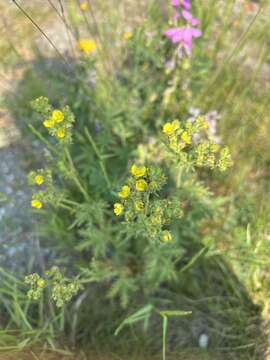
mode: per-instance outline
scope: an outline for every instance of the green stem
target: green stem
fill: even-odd
[[[180,188],[181,184],[182,176],[182,166],[180,165],[177,171],[176,176],[176,188]]]
[[[110,191],[111,189],[111,183],[104,163],[102,157],[94,140],[89,132],[87,128],[84,128],[86,136],[90,143],[99,161],[99,164],[105,179],[107,185],[109,189]]]
[[[71,211],[75,210],[73,208],[69,206],[64,204],[60,204],[59,206],[64,209]]]
[[[163,360],[166,360],[166,340],[168,324],[168,320],[167,316],[163,316]]]
[[[72,178],[80,191],[83,195],[86,201],[88,201],[90,200],[89,196],[87,192],[84,188],[79,179],[77,175],[77,172],[73,162],[68,148],[65,148],[65,152],[68,162],[69,163],[72,174]]]
[[[53,153],[57,154],[57,152],[55,148],[43,137],[43,135],[30,124],[28,124],[28,126],[33,133],[50,149]]]
[[[79,203],[71,200],[65,199],[61,200],[68,204],[76,206],[81,205]]]

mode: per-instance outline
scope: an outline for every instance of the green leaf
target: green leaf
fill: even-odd
[[[153,305],[151,304],[149,304],[140,309],[138,311],[131,315],[122,322],[115,331],[114,334],[115,335],[117,336],[122,329],[127,325],[130,325],[135,323],[139,321],[143,321],[148,322],[148,320],[153,310]]]
[[[163,317],[182,316],[186,316],[192,314],[192,311],[188,311],[174,310],[168,310],[166,311],[160,311],[159,314]]]

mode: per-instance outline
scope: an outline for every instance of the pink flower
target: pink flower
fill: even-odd
[[[180,7],[180,0],[172,0],[172,2],[171,2],[173,7],[177,8]]]
[[[182,7],[187,10],[189,10],[191,6],[190,4],[190,0],[171,0],[171,3],[174,8],[177,8]]]
[[[181,4],[184,9],[189,10],[191,6],[190,1],[191,0],[182,0]]]
[[[200,30],[192,27],[187,26],[187,27],[170,28],[164,32],[164,35],[169,38],[172,42],[174,44],[179,44],[186,52],[190,57],[192,51],[192,47],[193,37],[196,38],[201,36],[202,34]]]
[[[174,44],[180,42],[182,38],[182,29],[180,28],[170,28],[164,32],[164,35],[170,39]]]
[[[183,10],[182,13],[183,18],[193,26],[194,26],[198,25],[200,21],[196,18],[194,18],[190,12],[186,10]]]

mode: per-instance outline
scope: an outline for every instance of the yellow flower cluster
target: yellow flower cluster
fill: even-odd
[[[35,186],[42,187],[42,185],[46,185],[46,188],[41,191],[39,191],[32,196],[31,205],[33,208],[37,209],[41,209],[43,206],[45,196],[44,195],[44,194],[48,188],[49,190],[52,186],[52,178],[50,170],[46,169],[40,169],[35,171],[31,171],[28,176],[28,180],[29,184]]]
[[[88,55],[92,54],[96,51],[97,47],[96,41],[92,39],[80,39],[77,44],[79,50]]]
[[[54,110],[52,113],[52,116],[48,119],[44,120],[43,125],[47,128],[51,128],[55,126],[55,125],[64,121],[64,115],[62,111],[58,110]]]
[[[182,215],[181,205],[177,196],[171,199],[159,199],[158,192],[162,189],[166,182],[166,177],[160,168],[152,166],[149,167],[133,164],[130,169],[131,176],[128,178],[127,183],[121,189],[118,195],[121,199],[121,202],[116,202],[113,209],[116,216],[124,215],[125,222],[132,224],[135,238],[138,234],[143,234],[149,241],[156,242],[161,242],[168,243],[173,241],[173,237],[169,230],[164,230],[171,222],[173,218],[180,218]]]
[[[143,177],[145,177],[147,173],[147,170],[145,166],[138,166],[134,164],[131,168],[130,171],[134,178],[135,178],[135,182],[132,180],[130,180],[131,185],[126,185],[122,186],[121,190],[122,191],[118,192],[118,196],[124,201],[127,200],[130,196],[132,191],[131,188],[136,192],[140,193],[145,191],[148,187],[148,183],[147,182]],[[115,203],[114,206],[114,212],[116,216],[120,216],[122,213],[124,209],[124,205],[120,203]],[[134,199],[134,207],[136,211],[142,211],[144,208],[144,204],[142,200]]]
[[[190,123],[186,123],[184,127],[180,127],[180,123],[177,119],[172,122],[167,122],[163,127],[163,133],[167,136],[168,140],[169,148],[174,151],[178,153],[184,148],[192,143],[192,139],[193,131],[192,127]]]
[[[166,134],[168,147],[175,153],[180,156],[181,159],[184,163],[188,158],[191,164],[200,167],[204,166],[212,169],[219,168],[222,172],[232,165],[229,149],[225,147],[223,148],[209,140],[206,130],[208,129],[208,124],[203,116],[198,116],[194,122],[187,121],[182,126],[179,121],[175,120],[172,122],[167,122],[163,127],[163,133]],[[192,141],[194,135],[198,135],[200,132],[204,132],[196,137],[201,140],[194,143]]]
[[[58,109],[54,109],[50,106],[44,114],[47,117],[43,121],[43,126],[48,130],[49,134],[55,137],[62,142],[69,143],[71,142],[71,133],[70,129],[74,120],[74,116],[71,112],[68,106],[64,107],[62,110]]]
[[[61,126],[59,126],[57,125],[63,122],[65,118],[64,113],[60,110],[54,110],[50,118],[44,120],[43,123],[44,127],[48,128],[49,129],[53,129],[55,130],[53,134],[57,137],[57,138],[62,139],[65,137],[66,133],[65,127]]]

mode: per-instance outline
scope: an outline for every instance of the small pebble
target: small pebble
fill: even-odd
[[[199,336],[199,338],[198,343],[199,341],[199,346],[200,348],[204,348],[204,349],[208,347],[208,343],[209,339],[207,334],[203,333]]]

